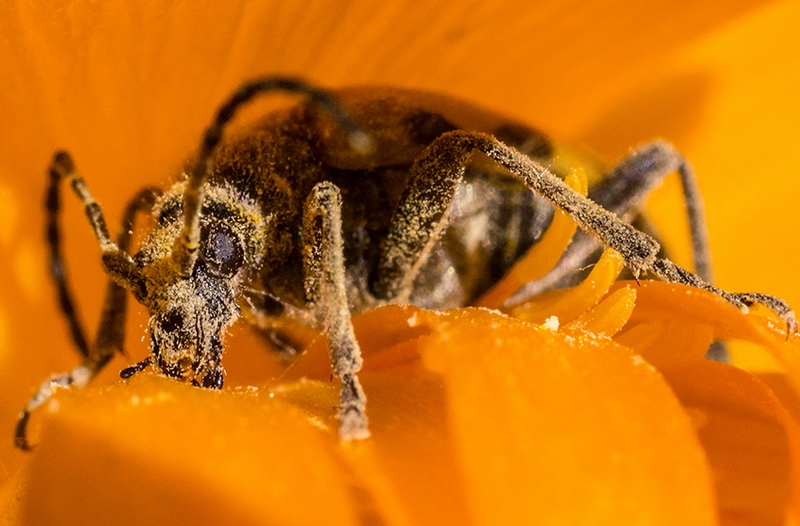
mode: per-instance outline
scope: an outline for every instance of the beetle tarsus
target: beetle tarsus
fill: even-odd
[[[30,413],[28,410],[23,410],[20,414],[15,428],[14,439],[14,443],[17,448],[23,451],[30,451],[32,447],[27,439],[27,426],[29,421]]]
[[[342,378],[342,386],[340,394],[340,399],[338,408],[339,436],[341,440],[355,440],[368,438],[370,434],[367,417],[365,412],[366,408],[366,398],[356,374],[345,374]]]

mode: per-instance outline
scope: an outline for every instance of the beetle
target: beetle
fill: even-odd
[[[559,155],[552,141],[535,129],[445,96],[400,89],[368,88],[326,91],[299,79],[270,76],[246,82],[220,107],[193,162],[174,184],[164,189],[148,188],[135,195],[125,211],[116,243],[110,237],[103,214],[67,152],[57,152],[51,165],[47,202],[51,270],[64,314],[83,362],[71,371],[45,381],[22,411],[15,432],[15,445],[28,450],[26,427],[31,411],[50,399],[54,386],[85,386],[122,347],[128,291],[149,310],[150,356],[120,372],[125,379],[151,366],[163,375],[206,388],[223,388],[223,338],[227,328],[242,314],[290,351],[294,343],[275,321],[282,317],[323,330],[328,340],[333,374],[342,382],[337,416],[342,440],[367,438],[366,398],[357,377],[362,363],[350,316],[387,303],[412,303],[435,310],[470,305],[491,288],[540,237],[552,218],[554,207],[566,211],[587,234],[576,238],[551,273],[515,292],[506,304],[519,303],[545,290],[566,286],[602,245],[619,251],[634,279],[648,272],[662,279],[711,291],[741,309],[761,302],[785,321],[789,335],[798,331],[793,310],[780,298],[756,293],[731,293],[713,287],[701,199],[689,163],[663,140],[639,146],[609,171],[602,172],[590,161],[577,161],[598,175],[586,199],[561,181],[572,157]],[[66,180],[83,204],[98,241],[109,282],[96,341],[90,346],[78,321],[60,250],[60,185]],[[643,225],[642,199],[662,178],[676,171],[680,176],[689,217],[696,275],[660,255],[660,243],[628,221]],[[304,102],[268,115],[245,134],[224,138],[223,131],[239,109],[258,94],[277,91],[304,95]],[[131,256],[131,226],[138,212],[150,212],[156,224]]]

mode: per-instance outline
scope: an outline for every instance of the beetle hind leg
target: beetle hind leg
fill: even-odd
[[[638,147],[606,173],[598,183],[590,187],[588,197],[597,204],[623,218],[628,219],[640,230],[651,235],[655,230],[648,220],[642,209],[645,198],[670,174],[677,172],[680,178],[691,237],[694,272],[708,283],[714,283],[703,202],[691,166],[673,146],[663,141],[656,141]],[[578,235],[569,246],[557,266],[540,279],[525,285],[507,300],[507,304],[517,304],[544,292],[572,284],[571,274],[577,269],[594,262],[601,249],[599,242],[592,236]]]
[[[590,233],[602,243],[619,251],[634,277],[647,271],[655,260],[660,246],[653,238],[637,230],[610,212],[574,191],[546,168],[516,150],[505,145],[489,135],[474,132],[456,131],[443,134],[429,145],[411,169],[411,176],[392,220],[378,266],[378,272],[372,286],[375,296],[381,300],[402,302],[409,294],[415,277],[439,235],[447,228],[447,218],[456,187],[474,150],[480,151],[504,167],[530,189],[570,215],[582,229]]]
[[[375,297],[385,301],[401,301],[410,294],[413,281],[437,238],[447,227],[447,217],[456,187],[474,150],[480,151],[507,169],[527,187],[570,215],[578,225],[604,245],[618,251],[635,279],[645,272],[653,272],[665,281],[680,283],[711,291],[742,310],[746,309],[748,302],[762,303],[785,321],[790,335],[798,329],[794,313],[782,300],[759,294],[732,294],[715,287],[701,277],[657,256],[661,247],[656,240],[630,225],[613,212],[578,194],[546,168],[520,152],[503,144],[490,135],[474,132],[456,131],[443,134],[431,143],[412,167],[411,176],[394,216],[378,266],[377,277],[372,286]],[[673,169],[688,170],[685,164]]]
[[[588,197],[601,206],[623,218],[631,219],[633,224],[648,234],[654,231],[642,209],[645,198],[669,175],[677,172],[682,186],[684,204],[689,225],[692,248],[693,267],[696,274],[709,284],[714,282],[703,201],[691,165],[672,145],[663,141],[655,141],[638,147],[606,173],[599,182],[590,188]],[[574,284],[576,275],[575,270],[595,262],[601,246],[592,236],[578,235],[573,240],[556,267],[540,279],[525,285],[507,300],[508,305],[520,303],[540,293]],[[714,342],[707,353],[706,357],[723,362],[730,361],[724,342]],[[663,249],[660,257],[665,255]]]
[[[368,421],[366,414],[366,398],[357,376],[362,364],[360,348],[355,337],[346,292],[342,234],[341,229],[341,197],[339,189],[331,182],[322,182],[315,186],[306,201],[303,226],[305,287],[308,301],[316,313],[318,322],[328,338],[333,372],[342,382],[338,407],[339,435],[342,440],[360,439],[369,437]]]
[[[787,338],[794,335],[798,332],[798,321],[792,308],[782,299],[769,295],[758,293],[734,293],[733,295],[746,306],[750,306],[757,303],[765,306],[779,316],[787,325]]]

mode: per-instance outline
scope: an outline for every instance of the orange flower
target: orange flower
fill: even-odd
[[[140,6],[117,0],[95,3],[80,0],[56,8],[20,2],[0,7],[0,246],[8,257],[0,258],[0,427],[10,435],[0,457],[9,481],[1,494],[6,523],[210,522],[251,523],[517,523],[780,524],[797,517],[799,496],[797,397],[800,375],[797,343],[785,343],[765,313],[745,316],[711,295],[659,283],[617,285],[604,295],[619,266],[610,252],[582,288],[526,306],[516,313],[528,323],[479,310],[436,313],[392,306],[365,314],[355,322],[365,353],[364,382],[374,437],[369,441],[340,445],[331,429],[337,387],[330,383],[324,348],[315,344],[291,370],[283,371],[244,330],[228,341],[226,359],[230,389],[215,394],[147,375],[124,385],[114,379],[120,368],[145,354],[141,311],[128,323],[129,357],[117,357],[89,390],[62,393],[34,418],[43,423],[38,450],[28,456],[11,449],[12,422],[35,384],[75,364],[46,276],[40,209],[47,163],[55,148],[69,148],[110,219],[119,217],[125,199],[143,184],[165,182],[193,149],[214,107],[242,80],[264,72],[298,73],[323,85],[384,84],[444,91],[537,125],[557,137],[585,143],[609,163],[638,143],[660,135],[674,142],[694,164],[705,196],[719,284],[730,289],[768,291],[800,306],[795,270],[800,254],[792,239],[800,162],[791,154],[799,138],[797,0],[759,5],[703,3],[684,7],[595,2],[585,7],[552,2],[382,2],[242,2]],[[65,225],[68,262],[87,327],[95,326],[103,285],[95,242],[76,204],[67,199]],[[669,182],[652,200],[653,214],[679,264],[688,260],[676,187]],[[763,372],[765,347],[781,371],[758,375],[700,359],[713,336],[740,338],[760,347],[735,347],[737,363]],[[537,325],[557,311],[561,327]]]

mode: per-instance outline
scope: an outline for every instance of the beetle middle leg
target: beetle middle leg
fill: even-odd
[[[379,263],[377,276],[371,287],[377,298],[386,301],[402,301],[410,294],[414,278],[440,233],[447,227],[447,217],[456,187],[473,152],[480,151],[507,169],[530,189],[550,201],[553,205],[569,214],[578,225],[605,245],[619,252],[635,278],[650,270],[664,280],[688,285],[713,292],[738,308],[746,310],[748,305],[760,303],[771,309],[786,322],[789,334],[797,332],[797,321],[792,311],[785,302],[772,296],[730,293],[717,288],[701,278],[666,259],[656,257],[661,247],[653,238],[637,230],[616,215],[574,191],[547,169],[525,155],[482,133],[454,131],[442,135],[431,143],[412,167],[410,179],[393,219]]]
[[[339,435],[344,440],[365,438],[369,436],[367,417],[365,413],[366,397],[356,376],[362,365],[361,352],[354,333],[346,291],[342,233],[341,228],[341,197],[339,189],[331,182],[321,182],[315,186],[305,202],[303,227],[305,287],[307,298],[317,316],[319,325],[324,329],[329,344],[333,372],[342,382],[338,409]]]
[[[50,185],[48,189],[46,203],[48,214],[47,237],[51,255],[51,275],[58,292],[61,310],[68,323],[74,344],[83,358],[82,363],[67,373],[52,377],[40,386],[20,414],[15,430],[15,445],[22,450],[30,450],[26,432],[30,412],[47,402],[51,398],[54,387],[83,387],[104,368],[116,352],[122,350],[127,306],[127,291],[113,280],[109,279],[94,346],[88,344],[75,307],[64,266],[60,242],[60,197],[59,186],[62,179],[69,175],[63,168],[73,166],[66,153],[60,152],[56,156],[50,169]],[[116,246],[123,253],[127,253],[131,242],[131,232],[136,213],[148,210],[153,206],[158,189],[144,188],[132,198],[124,211]],[[92,215],[87,208],[87,213],[91,219]]]

